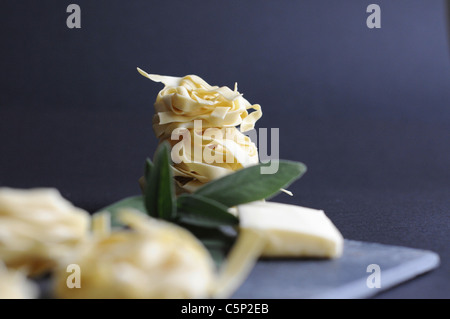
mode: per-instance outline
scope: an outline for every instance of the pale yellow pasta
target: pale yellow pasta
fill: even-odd
[[[181,128],[177,128],[173,133],[185,135],[182,141],[171,141],[172,148],[173,172],[178,185],[189,192],[194,192],[197,188],[210,181],[224,176],[232,172],[251,165],[257,164],[259,160],[256,147],[249,137],[244,135],[234,128],[210,128],[205,131],[188,130]],[[201,155],[200,159],[195,157]]]
[[[89,214],[83,210],[75,207],[61,196],[56,189],[46,188],[23,190],[8,188],[0,188],[0,258],[8,267],[21,269],[31,275],[35,275],[52,269],[60,259],[69,255],[86,236],[89,229]]]
[[[257,104],[251,105],[237,90],[237,84],[233,90],[227,87],[212,86],[196,75],[190,75],[183,77],[174,77],[149,74],[138,68],[139,72],[144,76],[156,82],[162,82],[165,86],[158,94],[155,104],[155,114],[153,120],[153,128],[156,135],[161,141],[169,141],[172,146],[177,148],[177,152],[172,154],[174,174],[178,187],[185,191],[192,192],[205,183],[231,173],[236,170],[258,163],[258,152],[254,143],[242,133],[253,129],[256,121],[262,116],[261,106]],[[214,129],[223,132],[221,136],[213,136]],[[183,136],[184,143],[182,143],[172,135]],[[190,143],[185,142],[186,136],[190,137]],[[201,124],[201,129],[197,129],[197,123]],[[240,131],[235,127],[240,125]],[[177,158],[182,162],[176,162]]]
[[[158,94],[155,104],[155,116],[154,129],[158,138],[169,138],[174,127],[166,131],[169,124],[176,123],[177,127],[193,128],[194,120],[202,120],[202,125],[204,128],[213,127],[235,127],[240,125],[243,132],[253,129],[255,123],[262,115],[261,107],[257,104],[251,105],[237,90],[236,86],[234,91],[227,87],[212,86],[196,75],[188,75],[184,77],[174,77],[149,74],[138,68],[138,71],[144,76],[156,82],[161,82],[166,86]],[[249,114],[248,109],[254,109],[254,112]]]
[[[174,224],[154,219],[132,210],[126,210],[120,213],[121,221],[131,229],[112,230],[110,234],[106,234],[108,228],[104,221],[104,216],[95,216],[102,219],[94,222],[96,229],[96,234],[75,257],[67,261],[55,274],[55,288],[56,296],[60,298],[112,298],[116,299],[129,298],[201,298],[210,296],[214,277],[214,267],[212,259],[202,244],[186,230]],[[68,288],[67,281],[69,274],[66,269],[68,263],[75,263],[80,267],[81,275],[81,288]]]
[[[38,289],[36,284],[27,279],[26,275],[22,271],[7,269],[0,261],[0,299],[32,299],[38,297]]]

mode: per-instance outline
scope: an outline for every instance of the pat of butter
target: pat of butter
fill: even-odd
[[[324,211],[292,205],[270,202],[254,202],[238,206],[238,211],[241,231],[248,229],[259,231],[263,236],[266,242],[263,250],[262,256],[269,257],[318,257],[333,258],[338,257],[342,254],[343,246],[343,237],[339,231],[325,214]]]

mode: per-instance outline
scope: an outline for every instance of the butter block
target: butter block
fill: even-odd
[[[240,228],[243,233],[246,230],[259,231],[263,236],[266,242],[261,256],[268,257],[308,257],[335,258],[341,256],[343,249],[343,237],[339,231],[323,211],[299,206],[272,202],[252,202],[252,203],[241,205],[237,208],[240,221]]]

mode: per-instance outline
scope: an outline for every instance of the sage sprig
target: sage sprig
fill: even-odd
[[[179,215],[178,219],[182,222],[189,224],[206,227],[218,227],[226,225],[237,225],[239,222],[238,218],[228,212],[228,207],[214,200],[194,194],[186,195],[188,194],[181,194],[177,200],[177,206],[179,210]]]
[[[162,143],[157,149],[154,156],[153,166],[147,158],[145,175],[146,181],[144,191],[144,197],[145,207],[150,216],[170,220],[174,219],[176,216],[176,205],[175,190],[173,181],[172,170],[170,163],[170,156],[169,145],[166,143]]]
[[[260,164],[244,168],[219,179],[209,182],[191,194],[182,194],[176,198],[170,158],[170,145],[166,142],[162,142],[158,147],[154,155],[153,162],[149,159],[146,160],[143,178],[141,178],[142,195],[126,198],[107,207],[101,211],[109,211],[112,215],[113,226],[118,224],[115,215],[122,208],[134,208],[153,217],[176,223],[188,229],[203,243],[217,263],[221,262],[235,240],[223,231],[223,226],[237,226],[240,220],[228,211],[230,207],[258,200],[270,198],[279,192],[281,188],[287,187],[306,172],[306,166],[298,162],[279,160],[278,165],[278,171],[272,174],[260,174],[261,167],[267,164]]]
[[[267,199],[280,192],[280,189],[289,186],[295,180],[302,176],[306,171],[306,166],[298,162],[280,160],[278,163],[278,171],[273,174],[260,174],[261,168],[268,164],[260,164],[245,168],[234,173],[208,183],[197,190],[194,194],[202,196],[216,201],[228,207],[232,207],[241,204],[263,199]]]

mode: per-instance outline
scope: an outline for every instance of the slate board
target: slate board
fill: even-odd
[[[436,253],[429,251],[403,247],[349,240],[345,240],[344,247],[344,252],[341,258],[334,260],[304,259],[262,260],[258,262],[244,283],[231,298],[256,299],[330,299],[367,298],[396,285],[438,267],[440,260]],[[367,279],[372,273],[366,271],[369,264],[377,264],[380,268],[380,288],[368,288]]]

